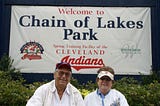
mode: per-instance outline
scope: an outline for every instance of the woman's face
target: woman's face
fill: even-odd
[[[101,77],[103,78],[97,78],[97,82],[99,89],[101,92],[101,93],[105,95],[106,94],[107,94],[110,89],[111,89],[113,81],[112,83],[112,81],[109,77],[105,76]]]

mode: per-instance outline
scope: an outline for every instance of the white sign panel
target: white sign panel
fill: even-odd
[[[13,65],[17,68],[24,73],[52,73],[55,69],[55,64],[61,61],[70,63],[73,69],[73,73],[86,74],[95,74],[96,72],[101,66],[106,65],[113,67],[117,75],[118,74],[126,74],[133,75],[146,74],[144,75],[150,74],[151,67],[152,63],[151,50],[151,35],[150,8],[142,7],[144,8],[134,7],[84,7],[46,6],[12,6],[11,22],[10,41],[10,55],[14,60]]]

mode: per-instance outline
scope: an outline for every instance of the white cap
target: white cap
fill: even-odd
[[[114,75],[108,71],[101,71],[98,75],[97,77],[100,78],[104,77],[102,76],[107,76],[112,80],[114,80]]]

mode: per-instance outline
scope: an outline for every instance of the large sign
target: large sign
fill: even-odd
[[[21,70],[21,72],[26,73],[52,73],[55,69],[55,63],[62,61],[67,62],[71,64],[74,73],[87,74],[95,74],[99,67],[105,65],[113,67],[117,75],[118,74],[126,74],[133,75],[146,74],[144,75],[150,74],[151,67],[152,63],[151,50],[151,23],[150,8],[144,7],[141,8],[137,7],[79,7],[57,6],[12,6],[11,22],[10,41],[10,55],[14,60],[13,66]]]

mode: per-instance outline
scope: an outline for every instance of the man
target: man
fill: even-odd
[[[84,106],[84,102],[82,97],[79,91],[74,86],[69,83],[72,75],[72,72],[70,64],[63,62],[59,63],[57,63],[56,68],[54,74],[54,79],[56,79],[52,81],[39,87],[35,92],[33,96],[29,99],[26,106]]]
[[[103,67],[102,67],[97,71],[98,75],[96,81],[98,85],[98,89],[92,92],[86,96],[84,100],[85,102],[85,106],[129,106],[126,99],[124,95],[118,91],[114,89],[110,89],[112,88],[112,86],[114,79],[114,71],[111,67],[105,66]]]

